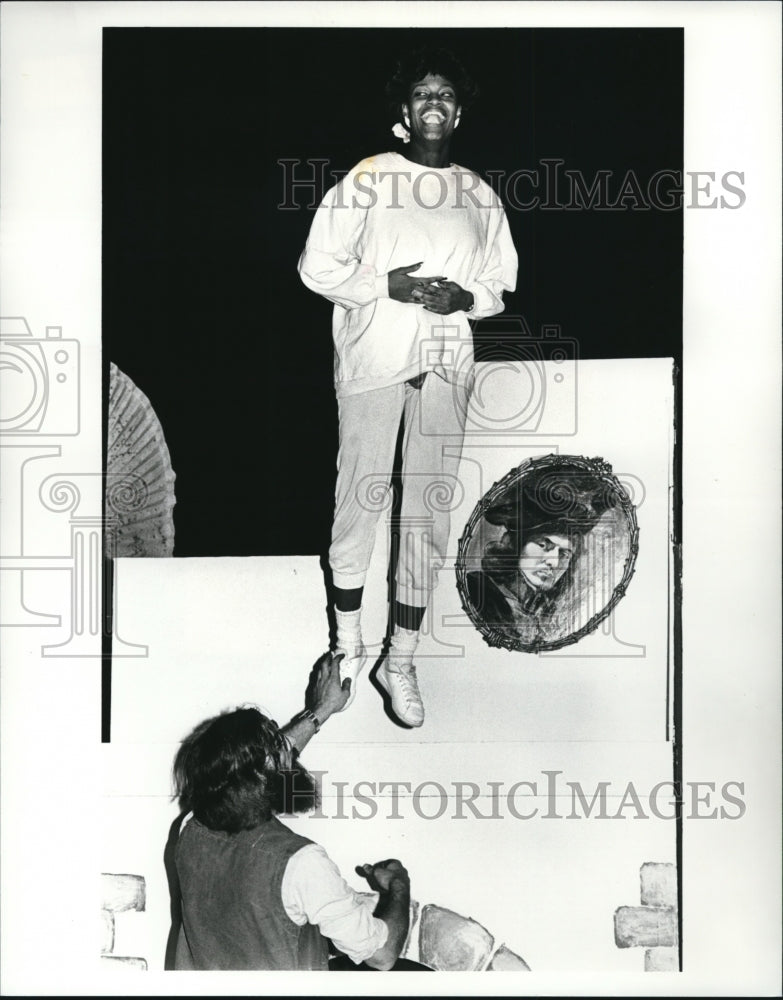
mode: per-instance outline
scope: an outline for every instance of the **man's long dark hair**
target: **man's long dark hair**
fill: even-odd
[[[312,776],[297,762],[296,753],[276,724],[255,708],[249,707],[225,713],[202,722],[183,741],[175,758],[173,770],[175,793],[184,812],[192,811],[196,819],[211,829],[232,832],[255,827],[268,820],[276,813],[306,812],[316,805],[316,787]]]

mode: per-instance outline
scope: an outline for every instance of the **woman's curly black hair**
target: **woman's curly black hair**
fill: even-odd
[[[258,826],[275,814],[307,811],[316,804],[315,784],[308,772],[297,763],[295,751],[277,725],[254,707],[246,707],[222,714],[201,723],[184,739],[175,758],[173,770],[175,792],[183,812],[192,811],[196,819],[211,829],[233,832]]]
[[[399,60],[395,72],[386,87],[386,95],[394,114],[400,114],[401,104],[408,103],[412,86],[424,78],[429,73],[447,78],[454,86],[458,102],[464,110],[476,102],[479,94],[478,88],[459,59],[450,50],[440,47],[424,46],[404,54]]]

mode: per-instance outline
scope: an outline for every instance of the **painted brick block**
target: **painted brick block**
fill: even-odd
[[[659,947],[661,948],[650,949],[645,952],[645,971],[671,971],[675,972],[679,971],[679,962],[678,949],[675,947]]]
[[[147,970],[148,966],[145,958],[135,957],[124,957],[109,955],[101,955],[101,963],[107,968],[123,969],[123,968],[143,970]]]
[[[640,898],[643,905],[677,907],[677,886],[676,867],[672,864],[648,862],[642,865],[640,871]]]
[[[101,879],[102,907],[115,913],[128,910],[144,911],[146,898],[144,877],[138,875],[124,874],[113,874],[103,873]]]
[[[495,953],[486,971],[498,971],[502,972],[509,971],[515,972],[526,971],[530,971],[530,968],[524,960],[504,945],[502,945]]]
[[[428,904],[421,910],[419,944],[419,957],[421,962],[438,971],[477,971],[483,969],[492,951],[495,939],[483,926],[471,919],[439,906]]]
[[[115,923],[113,913],[105,909],[101,909],[101,954],[108,954],[112,952],[114,947],[115,931]]]
[[[618,947],[623,948],[640,946],[650,948],[662,946],[673,946],[677,944],[677,928],[676,913],[673,907],[642,906],[638,907],[625,906],[617,909],[615,913],[615,941]]]

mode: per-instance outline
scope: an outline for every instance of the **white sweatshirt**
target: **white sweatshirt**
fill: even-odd
[[[369,157],[355,166],[324,198],[315,215],[304,252],[299,261],[299,274],[307,287],[334,302],[335,390],[340,397],[399,383],[426,371],[434,371],[451,381],[470,381],[472,366],[472,336],[467,314],[461,311],[444,316],[427,311],[422,305],[395,301],[388,296],[388,272],[396,267],[423,262],[410,276],[444,276],[474,295],[473,319],[503,312],[502,291],[515,289],[517,257],[502,204],[488,184],[476,174],[455,164],[443,169],[427,168],[392,152]]]

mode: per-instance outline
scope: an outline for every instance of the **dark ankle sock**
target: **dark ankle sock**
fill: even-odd
[[[419,631],[423,618],[426,612],[426,607],[411,606],[395,601],[393,618],[394,624],[410,631]]]
[[[336,609],[342,612],[352,612],[360,609],[362,601],[363,587],[351,589],[345,589],[334,587],[334,605]]]

